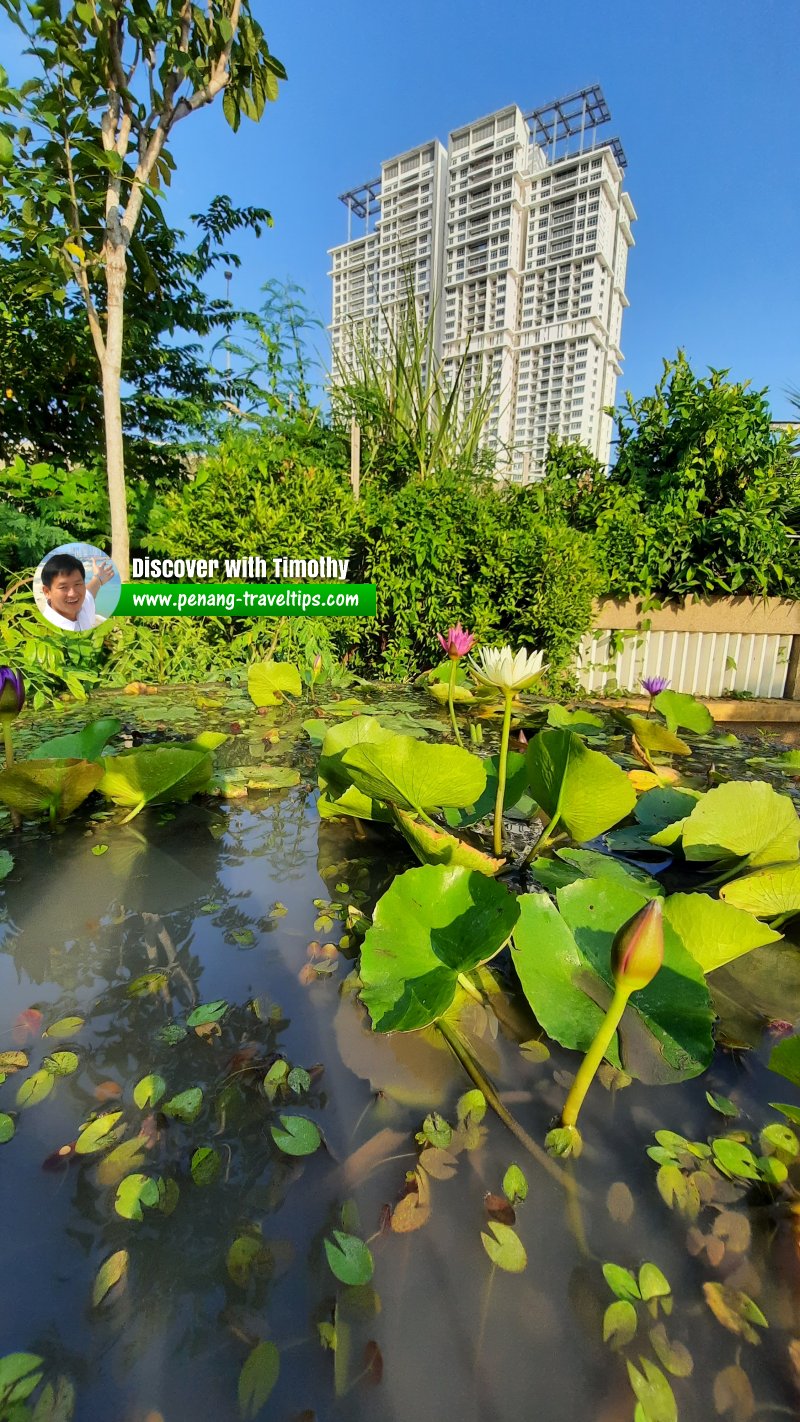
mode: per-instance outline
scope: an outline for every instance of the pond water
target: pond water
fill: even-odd
[[[791,1343],[800,1336],[800,1224],[789,1197],[725,1181],[694,1223],[667,1205],[656,1185],[658,1165],[645,1154],[661,1129],[702,1142],[732,1127],[705,1097],[716,1092],[738,1108],[734,1126],[757,1133],[774,1116],[769,1101],[800,1104],[800,1090],[766,1069],[777,1020],[800,1018],[800,954],[790,941],[762,950],[714,976],[720,1046],[706,1075],[675,1087],[595,1084],[581,1118],[584,1154],[546,1173],[489,1112],[446,1178],[430,1179],[430,1216],[421,1229],[399,1234],[387,1224],[418,1158],[415,1134],[431,1110],[455,1123],[458,1099],[473,1085],[435,1033],[377,1037],[346,980],[355,955],[344,920],[352,903],[367,912],[395,874],[414,862],[400,840],[349,821],[320,822],[315,810],[314,756],[298,721],[280,723],[281,739],[264,753],[300,769],[301,784],[281,793],[145,811],[125,827],[116,813],[83,811],[53,833],[31,825],[3,837],[16,862],[0,899],[0,1051],[22,1049],[35,1071],[54,1050],[74,1052],[78,1069],[53,1079],[49,1095],[21,1109],[14,1104],[22,1072],[0,1084],[0,1111],[14,1113],[17,1132],[0,1150],[0,1210],[5,1280],[0,1308],[0,1356],[24,1350],[44,1358],[46,1378],[72,1380],[78,1422],[184,1422],[241,1417],[488,1422],[631,1419],[635,1403],[624,1360],[638,1361],[636,1343],[618,1354],[603,1340],[603,1315],[613,1298],[601,1266],[656,1264],[669,1281],[671,1313],[652,1318],[640,1304],[641,1354],[654,1327],[667,1334],[680,1364],[671,1380],[682,1420],[799,1414]],[[496,1037],[477,1013],[471,1043],[500,1094],[534,1139],[541,1142],[560,1111],[577,1056],[556,1046],[522,1055],[517,1044],[540,1035],[523,1001],[509,996]],[[488,1192],[496,1196],[513,1161],[523,1169],[529,1188],[514,1221],[529,1261],[520,1275],[493,1269],[481,1242]],[[747,1292],[766,1316],[754,1343],[724,1327],[705,1304],[702,1285],[712,1281]],[[368,1240],[375,1264],[373,1280],[356,1288],[336,1284],[323,1244],[335,1228]],[[223,750],[230,764],[249,759],[266,724],[238,701],[205,709],[202,723],[240,729]],[[119,1111],[131,1155],[56,1153],[73,1142],[93,1112]],[[263,1410],[238,1397],[241,1368],[262,1339],[277,1345],[280,1372]],[[132,1169],[175,1184],[139,1220],[120,1217],[114,1203],[119,1180]],[[271,1135],[281,1116],[303,1116],[317,1123],[325,1146],[305,1158],[286,1155]],[[190,715],[141,715],[128,701],[121,713],[133,737],[192,728]],[[711,762],[744,765],[762,746],[756,739],[737,747],[699,749],[694,775],[707,783]],[[100,1266],[125,1250],[125,1277],[97,1307],[92,1294]],[[279,1058],[301,1071],[269,1101],[261,1083]],[[161,1103],[137,1106],[133,1087],[151,1073],[167,1084]],[[203,1097],[192,1120],[162,1110],[176,1095],[199,1087]],[[198,1006],[222,1002],[216,1021],[186,1026]],[[412,697],[403,704],[425,719],[439,715]],[[48,1026],[73,1016],[62,1037],[42,1036]],[[642,1418],[668,1422],[656,1399]],[[402,715],[404,706],[381,695],[380,709]],[[723,1210],[736,1221],[713,1236]]]

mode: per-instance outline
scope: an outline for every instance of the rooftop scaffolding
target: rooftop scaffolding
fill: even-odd
[[[610,146],[621,169],[627,167],[627,160],[619,138],[601,139],[598,144],[597,130],[610,121],[611,115],[601,87],[596,84],[541,106],[525,117],[533,142],[546,151],[547,158],[550,163],[599,146]],[[571,141],[575,139],[579,140],[573,148]],[[591,143],[586,142],[591,133]]]
[[[365,222],[365,236],[369,231],[369,220],[372,213],[380,207],[381,178],[379,177],[366,183],[339,196],[339,200],[347,207],[348,215],[348,227],[347,242],[352,239],[352,219],[353,215]]]

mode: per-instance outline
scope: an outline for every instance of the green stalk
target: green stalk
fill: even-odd
[[[458,662],[458,658],[452,657],[451,659],[448,694],[448,706],[451,724],[458,745],[463,746],[461,734],[458,725],[455,712],[454,701],[454,695]]]
[[[622,985],[618,985],[604,1019],[577,1073],[569,1093],[562,1113],[561,1120],[564,1127],[575,1126],[583,1101],[613,1039],[622,1017],[630,995],[630,990]]]
[[[504,798],[506,782],[508,749],[510,732],[513,692],[509,688],[504,691],[505,699],[505,705],[502,729],[498,773],[498,787],[495,805],[493,843],[493,851],[496,857],[502,857],[502,835]]]
[[[3,733],[6,763],[6,768],[10,769],[14,762],[13,745],[10,719],[3,719]]]

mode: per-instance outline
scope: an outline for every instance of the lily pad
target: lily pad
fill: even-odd
[[[654,707],[664,716],[668,731],[675,733],[679,727],[703,736],[713,729],[713,718],[706,705],[690,694],[671,690],[665,690],[656,696],[653,703]]]
[[[459,974],[468,972],[492,958],[509,938],[520,912],[516,901],[504,888],[484,876],[461,867],[425,866],[399,875],[375,906],[372,924],[363,940],[361,960],[362,999],[369,1010],[376,1031],[413,1030],[429,1025],[447,1010],[455,996]]]
[[[302,693],[302,683],[298,669],[290,663],[268,660],[262,663],[252,665],[248,668],[247,685],[249,695],[257,708],[277,704],[286,693],[299,698]]]
[[[115,1210],[123,1218],[140,1222],[143,1218],[143,1207],[153,1208],[159,1204],[159,1190],[157,1181],[144,1174],[135,1173],[126,1176],[119,1184],[114,1201]]]
[[[481,760],[460,747],[428,744],[407,736],[392,735],[390,739],[353,746],[342,755],[342,767],[353,783],[364,795],[396,805],[405,810],[425,811],[440,807],[461,807],[475,804],[486,786],[486,772]]]
[[[260,1414],[278,1379],[280,1368],[280,1356],[276,1346],[270,1339],[257,1343],[250,1352],[241,1369],[238,1384],[238,1398],[240,1415],[244,1422],[251,1422]]]
[[[691,747],[673,732],[655,720],[636,714],[631,714],[622,718],[644,751],[649,754],[678,755],[691,755]]]
[[[669,922],[664,923],[664,964],[648,987],[632,995],[619,1028],[623,1069],[642,1080],[655,1083],[687,1079],[701,1073],[709,1063],[713,1049],[711,1029],[713,1019],[708,990],[702,970],[683,945]],[[558,891],[558,907],[587,961],[611,992],[614,984],[610,966],[612,940],[618,930],[648,901],[646,896],[624,885],[600,880],[581,880]]]
[[[520,916],[513,933],[512,960],[524,993],[539,1023],[549,1037],[570,1049],[587,1052],[605,1015],[604,1003],[608,996],[606,984],[591,968],[564,919],[545,892],[522,895],[519,900]],[[620,1060],[615,1038],[605,1055],[618,1068]]]
[[[527,763],[529,782],[533,796],[552,822],[562,823],[573,839],[583,842],[593,839],[627,816],[636,804],[636,792],[622,769],[603,753],[588,749],[579,736],[570,731],[554,729],[540,732],[528,746]]]
[[[181,1092],[162,1103],[161,1109],[165,1115],[175,1118],[187,1123],[193,1122],[199,1114],[203,1104],[203,1093],[200,1087],[194,1087]]]
[[[800,912],[800,863],[770,865],[734,880],[720,888],[720,896],[726,903],[747,911],[759,918],[769,918],[793,915]]]
[[[499,754],[483,759],[483,764],[486,774],[485,789],[475,804],[460,810],[450,808],[445,815],[445,819],[450,826],[455,828],[473,825],[494,812],[498,788]],[[503,801],[504,814],[516,806],[527,790],[527,771],[525,755],[510,750],[507,759],[507,775]]]
[[[765,781],[724,783],[704,794],[683,824],[681,837],[684,855],[690,861],[713,862],[741,858],[753,867],[795,861],[799,858],[800,823],[792,801],[788,796],[779,793]]]
[[[796,1085],[800,1086],[800,1037],[792,1036],[780,1042],[773,1048],[769,1058],[768,1065],[770,1070],[779,1074]]]
[[[570,710],[557,704],[548,707],[547,714],[547,725],[553,728],[570,730],[579,735],[590,738],[603,732],[605,722],[598,716],[582,709]]]
[[[705,974],[765,944],[779,939],[781,935],[758,921],[753,915],[702,893],[673,894],[667,898],[664,908],[665,917]]]
[[[333,1274],[341,1282],[347,1285],[356,1286],[367,1284],[372,1279],[374,1266],[372,1256],[368,1247],[361,1239],[338,1230],[334,1230],[332,1239],[325,1239],[324,1244],[327,1260]]]
[[[14,763],[11,768],[0,771],[0,800],[22,816],[33,817],[47,813],[52,819],[64,818],[73,812],[101,783],[103,774],[101,765],[82,760],[65,759],[61,760],[32,760]]]
[[[58,736],[40,743],[30,754],[30,759],[73,759],[92,762],[99,759],[108,742],[120,731],[123,722],[113,717],[101,717],[90,723],[79,732]]]
[[[507,1273],[522,1273],[527,1266],[527,1255],[522,1241],[511,1227],[496,1220],[489,1220],[488,1225],[489,1233],[481,1233],[481,1239],[485,1250],[493,1264]]]
[[[158,804],[187,800],[207,787],[213,770],[212,753],[166,745],[150,748],[133,750],[102,761],[103,775],[99,787],[102,793],[117,804],[130,809],[125,822],[133,818],[148,804]]]
[[[663,828],[687,817],[694,809],[700,798],[699,792],[671,787],[658,787],[649,790],[640,796],[634,811],[636,820],[651,832]]]
[[[422,864],[458,865],[493,878],[505,864],[505,860],[491,857],[479,849],[446,832],[427,825],[402,810],[396,809],[393,815],[393,822],[404,836]]]
[[[270,1128],[273,1140],[284,1153],[293,1156],[306,1156],[314,1153],[321,1145],[321,1135],[319,1129],[313,1121],[308,1118],[297,1115],[280,1115],[280,1127],[274,1125]]]

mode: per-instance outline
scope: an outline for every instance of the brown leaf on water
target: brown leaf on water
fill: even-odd
[[[359,1184],[371,1174],[388,1156],[396,1154],[406,1138],[404,1133],[385,1128],[374,1135],[343,1161],[341,1168],[345,1183],[349,1189]]]
[[[455,1156],[443,1148],[432,1146],[426,1146],[421,1152],[419,1158],[419,1165],[426,1173],[436,1179],[443,1180],[451,1178],[455,1173],[457,1166],[457,1160]]]
[[[377,1385],[381,1383],[383,1375],[383,1359],[381,1350],[376,1340],[369,1340],[365,1346],[364,1355],[364,1381]]]
[[[713,1234],[725,1242],[727,1249],[733,1253],[742,1253],[747,1251],[751,1242],[751,1227],[747,1216],[743,1213],[731,1211],[723,1211],[718,1215],[713,1228]]]
[[[611,1185],[607,1193],[606,1202],[608,1212],[615,1221],[624,1224],[628,1223],[634,1214],[635,1206],[633,1195],[629,1187],[623,1181],[617,1181]]]
[[[767,1326],[767,1321],[762,1312],[750,1297],[742,1291],[715,1282],[704,1284],[703,1291],[706,1302],[717,1320],[728,1330],[753,1344],[758,1344],[761,1340],[753,1325]]]
[[[93,1093],[96,1100],[103,1104],[109,1101],[117,1099],[123,1095],[123,1088],[117,1083],[111,1080],[99,1083],[95,1087]]]
[[[706,1237],[700,1229],[693,1225],[687,1232],[686,1246],[688,1251],[693,1257],[697,1257],[705,1249]]]
[[[704,1245],[708,1260],[712,1267],[717,1268],[721,1265],[725,1255],[725,1244],[723,1240],[714,1236],[705,1236]]]
[[[742,1368],[732,1365],[719,1372],[714,1379],[713,1392],[715,1409],[718,1415],[730,1414],[731,1422],[749,1422],[755,1411],[755,1400],[750,1380]]]
[[[484,1195],[484,1205],[490,1219],[509,1226],[514,1226],[516,1219],[516,1214],[513,1208],[505,1197],[488,1192]]]
[[[423,1172],[415,1171],[413,1185],[394,1208],[391,1220],[392,1232],[403,1233],[411,1232],[423,1227],[428,1222],[431,1213],[430,1198],[430,1188]]]
[[[216,1037],[221,1036],[221,1028],[218,1022],[209,1022],[197,1026],[193,1029],[197,1037],[210,1039]]]
[[[161,1130],[159,1122],[159,1114],[151,1112],[144,1116],[140,1124],[139,1135],[143,1145],[147,1149],[152,1149],[157,1143],[159,1139]]]
[[[302,986],[308,986],[316,981],[317,975],[312,964],[308,963],[302,967],[297,977]]]
[[[13,1074],[19,1070],[26,1069],[29,1063],[27,1053],[17,1050],[10,1050],[8,1051],[0,1052],[0,1074],[9,1075]]]

